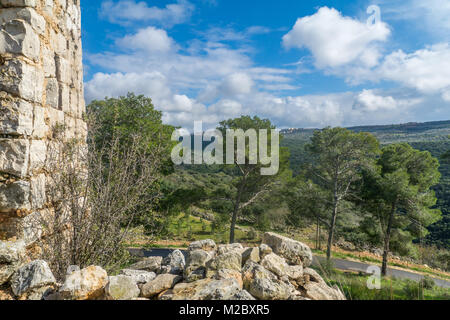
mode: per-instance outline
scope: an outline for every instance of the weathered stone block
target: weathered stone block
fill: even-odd
[[[68,84],[71,82],[71,73],[70,64],[68,60],[63,57],[59,55],[55,55],[56,71],[56,76],[58,81],[63,83]]]
[[[13,291],[16,296],[21,296],[35,289],[41,288],[47,286],[56,285],[56,280],[51,271],[48,265],[45,261],[41,260],[36,260],[20,268],[14,275],[11,280],[11,286]]]
[[[20,97],[26,100],[40,103],[42,102],[43,86],[44,79],[42,70],[35,66],[30,65],[20,60],[7,60],[0,68],[0,89],[7,92]]]
[[[44,13],[48,16],[52,16],[53,14],[54,5],[54,1],[52,0],[45,0],[44,3],[44,5],[42,9]]]
[[[53,108],[47,108],[47,115],[49,119],[49,124],[52,129],[56,126],[60,125],[60,126],[64,125],[64,112],[61,110],[60,110]]]
[[[51,33],[51,39],[52,46],[54,49],[55,54],[62,57],[66,57],[68,52],[67,47],[67,40],[62,33],[58,32],[55,32],[52,28]]]
[[[308,266],[312,264],[312,252],[308,246],[300,242],[271,232],[268,232],[263,235],[263,243],[271,247],[274,253],[286,259],[289,264]]]
[[[49,78],[48,80],[47,78],[46,93],[46,105],[49,107],[54,108],[58,108],[59,100],[59,87],[58,82],[56,78]]]
[[[9,212],[19,210],[31,210],[31,205],[29,200],[30,198],[30,183],[25,181],[18,181],[13,183],[0,185],[0,212]]]
[[[54,51],[45,46],[43,46],[42,52],[43,62],[44,76],[48,78],[50,77],[55,78],[56,76],[56,69],[55,56]]]
[[[59,300],[92,300],[97,298],[103,296],[105,287],[108,283],[108,276],[106,271],[97,266],[91,266],[79,271],[75,271],[67,277],[63,285],[59,290],[57,294]]]
[[[30,147],[30,163],[29,172],[30,174],[34,172],[39,170],[45,166],[47,155],[47,145],[45,141],[41,140],[32,140]]]
[[[33,128],[33,106],[28,102],[24,100],[19,99],[15,99],[11,97],[5,92],[0,92],[0,133],[2,134],[22,136],[28,136],[32,134]]]
[[[50,212],[48,209],[42,209],[44,210],[34,212],[19,220],[17,230],[16,237],[23,239],[28,246],[36,241],[41,238],[44,232],[44,226],[49,227],[44,223],[49,221],[48,219]]]
[[[105,292],[107,299],[112,300],[132,300],[133,298],[137,298],[140,294],[140,290],[138,286],[135,282],[133,278],[125,275],[120,275],[118,276],[113,276],[109,277],[109,282],[105,288]]]
[[[26,7],[24,6],[31,7],[36,7],[37,0],[2,0],[0,7]]]
[[[65,124],[65,138],[70,139],[75,138],[76,136],[76,119],[68,114],[66,112],[64,122],[65,120],[64,126]]]
[[[13,20],[1,26],[0,33],[0,54],[10,53],[22,55],[34,61],[38,61],[40,54],[40,43],[39,38],[30,25],[22,20]]]
[[[29,24],[30,24],[33,29],[39,34],[44,34],[46,26],[46,22],[44,18],[40,15],[33,9],[28,7],[23,8],[17,7],[12,7],[14,8],[3,9],[0,15],[0,25],[13,20],[18,19],[23,20]]]
[[[0,241],[0,286],[7,282],[14,272],[20,265],[25,258],[25,252],[26,250],[24,241],[12,242],[8,242]]]
[[[18,177],[23,177],[27,174],[30,148],[28,140],[12,139],[0,139],[0,172],[7,173],[14,175]]]
[[[43,107],[36,105],[34,108],[34,115],[33,134],[33,138],[37,139],[41,139],[47,136],[49,131],[49,128],[46,123],[45,118],[45,110]]]
[[[59,83],[59,97],[58,108],[68,114],[70,114],[71,110],[70,105],[70,91],[69,86],[63,83]]]
[[[45,203],[46,203],[46,177],[44,174],[40,174],[40,175],[33,177],[30,182],[31,186],[31,195],[32,209],[39,209],[43,208]]]

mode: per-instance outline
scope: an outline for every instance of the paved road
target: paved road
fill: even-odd
[[[346,260],[338,259],[333,259],[334,267],[340,270],[349,271],[367,272],[367,268],[372,265],[363,263]],[[388,275],[397,278],[405,279],[409,279],[417,281],[421,280],[423,277],[422,275],[411,272],[396,269],[388,268]],[[444,288],[450,288],[450,282],[441,279],[433,278],[436,284],[437,285]],[[324,262],[326,258],[324,257],[319,257],[315,256],[312,264],[317,265],[321,262],[320,261]]]
[[[367,268],[372,265],[363,263],[339,259],[333,259],[334,267],[340,270],[348,271],[367,272]],[[175,249],[157,249],[147,250],[130,248],[131,254],[142,257],[159,256],[165,257]],[[423,276],[415,273],[389,268],[388,269],[388,275],[398,278],[405,279],[409,279],[413,280],[418,281],[423,278]],[[450,281],[447,281],[440,279],[433,278],[438,286],[445,288],[450,288]],[[315,256],[313,260],[313,265],[319,265],[321,261],[325,261],[325,257]],[[183,254],[186,255],[186,251],[182,250]]]

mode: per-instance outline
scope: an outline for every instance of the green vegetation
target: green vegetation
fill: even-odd
[[[90,146],[96,147],[111,143],[113,137],[118,137],[124,152],[137,136],[141,137],[137,150],[142,155],[153,155],[157,151],[157,162],[152,163],[152,177],[133,209],[124,212],[132,217],[132,222],[122,221],[122,228],[141,227],[143,236],[139,241],[140,245],[154,245],[156,240],[167,240],[166,246],[177,246],[193,240],[211,238],[219,243],[238,242],[257,243],[262,232],[271,230],[293,237],[306,227],[315,232],[316,248],[328,239],[326,255],[331,258],[334,243],[343,240],[362,251],[384,246],[383,270],[387,267],[388,253],[414,258],[433,267],[448,270],[449,212],[449,189],[450,165],[443,160],[439,170],[442,176],[439,185],[438,158],[443,159],[450,148],[450,122],[391,126],[359,127],[352,130],[341,128],[327,128],[323,130],[303,130],[285,131],[280,146],[271,143],[272,134],[268,135],[269,155],[277,147],[280,152],[280,169],[275,176],[261,174],[261,169],[269,166],[258,159],[254,163],[248,147],[251,140],[249,135],[245,136],[246,150],[241,156],[246,164],[218,165],[185,165],[173,167],[169,155],[174,143],[169,140],[173,127],[162,124],[160,112],[156,111],[148,98],[129,94],[125,97],[93,102],[88,108],[98,127],[95,136],[90,136]],[[223,135],[229,129],[256,129],[258,140],[258,129],[275,129],[270,120],[256,117],[243,116],[221,122],[219,128]],[[139,176],[143,167],[137,164],[133,175]],[[441,211],[445,217],[438,222]],[[238,153],[235,147],[234,154],[236,160]],[[202,148],[211,148],[207,143]],[[425,249],[424,244],[433,245]],[[109,170],[107,165],[102,170]]]
[[[441,176],[440,183],[432,187],[436,193],[437,203],[434,208],[439,209],[442,213],[442,219],[433,224],[428,227],[429,233],[425,238],[414,240],[415,244],[419,242],[423,245],[437,246],[438,248],[446,249],[450,248],[450,162],[446,156],[450,151],[450,121],[437,121],[439,122],[417,123],[411,123],[396,125],[372,126],[353,127],[348,129],[358,132],[369,132],[375,135],[380,141],[382,145],[397,143],[408,142],[412,147],[421,151],[429,151],[433,157],[440,159],[441,165],[439,169]],[[292,169],[295,175],[300,174],[305,164],[311,161],[305,149],[306,145],[314,133],[313,129],[293,129],[281,131],[285,136],[281,145],[288,147],[291,155],[290,160]],[[371,239],[368,239],[366,230],[362,233],[354,228],[339,228],[338,232],[348,240],[356,243],[360,242],[371,243]],[[357,220],[355,216],[351,217],[352,213],[347,211],[344,219]],[[448,263],[441,263],[440,266],[445,265]],[[429,262],[422,262],[430,265]]]
[[[367,282],[369,276],[361,273],[343,272],[335,270],[328,270],[324,267],[315,269],[325,278],[328,284],[332,286],[336,285],[340,288],[349,300],[450,300],[450,293],[448,289],[437,287],[431,278],[426,277],[420,282],[407,279],[403,280],[388,277],[381,279],[381,289],[368,289]]]
[[[306,146],[306,150],[311,156],[312,160],[308,168],[306,174],[320,190],[324,197],[318,200],[330,209],[330,219],[328,225],[327,259],[331,259],[331,252],[338,215],[342,208],[342,202],[350,199],[352,194],[353,185],[360,179],[360,174],[363,168],[372,166],[374,162],[375,157],[379,151],[378,142],[372,135],[365,133],[355,133],[349,130],[341,128],[327,128],[321,131],[315,131],[311,139],[311,143]]]
[[[239,118],[226,120],[221,122],[218,129],[226,139],[226,143],[232,142],[234,152],[233,157],[235,163],[232,168],[238,173],[232,183],[235,188],[235,194],[231,196],[232,213],[231,217],[230,236],[230,243],[235,243],[235,228],[239,214],[243,212],[248,207],[273,190],[275,186],[283,176],[291,173],[287,171],[289,167],[288,160],[289,156],[287,148],[279,148],[279,141],[275,139],[272,132],[275,128],[268,119],[262,119],[255,117],[243,116]],[[260,142],[261,134],[260,130],[266,130],[267,144],[265,157],[272,159],[274,154],[277,154],[278,162],[274,172],[263,173],[270,170],[268,164],[261,159],[261,149]],[[231,142],[228,136],[231,130],[238,130],[242,131],[242,139],[232,137]],[[241,154],[238,150],[239,144],[240,139],[245,147],[245,154]],[[251,132],[247,137],[248,130],[253,130],[255,136],[251,137]],[[229,149],[225,144],[225,149]],[[255,145],[251,145],[254,141]]]
[[[436,209],[430,209],[436,202],[435,194],[430,188],[438,183],[440,176],[438,169],[439,164],[437,159],[432,157],[429,152],[423,152],[413,149],[409,144],[402,144],[391,144],[384,147],[381,156],[376,163],[380,166],[375,170],[367,170],[364,176],[360,205],[368,216],[369,221],[366,225],[379,226],[372,229],[372,233],[378,232],[383,243],[383,257],[382,274],[386,276],[388,255],[392,245],[391,242],[396,235],[396,252],[408,252],[413,239],[423,236],[427,231],[425,227],[439,220],[442,213]],[[379,222],[374,225],[373,221]]]
[[[411,146],[422,151],[428,151],[436,158],[441,159],[439,170],[441,174],[441,179],[438,185],[434,186],[433,189],[436,192],[437,202],[436,208],[439,208],[443,214],[443,219],[435,223],[428,227],[429,233],[425,239],[425,243],[443,248],[450,248],[450,161],[446,160],[444,155],[450,151],[450,138],[445,141],[437,142],[417,142],[411,143]]]
[[[43,238],[39,243],[43,258],[47,261],[58,279],[63,279],[66,275],[68,265],[76,265],[82,268],[91,265],[100,265],[109,271],[114,271],[129,260],[129,253],[123,243],[132,224],[146,225],[148,230],[159,231],[156,224],[158,217],[157,206],[160,195],[160,186],[164,175],[171,166],[168,158],[171,142],[168,134],[172,128],[162,124],[161,112],[155,110],[150,99],[130,94],[125,97],[95,101],[87,107],[86,121],[89,130],[87,140],[76,138],[64,137],[64,130],[57,130],[53,136],[55,143],[50,145],[45,167],[52,183],[47,186],[46,191],[47,200],[56,211],[52,214],[38,215],[33,225],[40,226],[39,235],[44,229],[51,236]]]

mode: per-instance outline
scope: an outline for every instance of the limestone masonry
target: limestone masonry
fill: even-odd
[[[34,215],[50,213],[52,209],[47,203],[46,194],[47,177],[44,168],[50,147],[54,142],[53,135],[55,126],[65,129],[65,138],[85,137],[87,131],[85,123],[82,119],[85,108],[83,89],[80,0],[0,0],[0,240],[23,240],[27,245],[35,241],[38,234],[31,227]]]

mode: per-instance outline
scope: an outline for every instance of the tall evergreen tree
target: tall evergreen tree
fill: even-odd
[[[391,241],[394,233],[395,233],[404,247],[415,237],[424,237],[427,233],[427,226],[439,220],[441,216],[440,210],[431,208],[436,204],[436,197],[431,188],[439,182],[440,177],[438,160],[432,157],[429,152],[422,152],[414,149],[407,143],[387,145],[382,150],[382,154],[378,162],[378,168],[365,172],[362,196],[362,205],[380,224],[384,246],[383,253],[382,274],[387,275],[388,256],[391,246]]]
[[[372,135],[368,133],[358,133],[342,128],[327,128],[320,131],[316,131],[311,139],[311,143],[305,147],[311,153],[313,157],[310,171],[313,182],[326,191],[330,204],[331,217],[328,226],[327,259],[330,260],[332,246],[337,219],[342,202],[351,199],[355,183],[360,179],[363,168],[370,167],[374,165],[376,155],[379,154],[379,144],[377,139]]]
[[[233,181],[236,192],[234,196],[231,200],[233,204],[233,210],[231,219],[230,234],[230,243],[235,243],[235,228],[239,214],[243,209],[252,204],[272,191],[279,178],[286,174],[290,174],[289,165],[289,154],[287,148],[279,148],[279,171],[274,175],[262,175],[261,169],[269,166],[266,164],[262,163],[259,156],[255,163],[251,163],[252,153],[249,147],[249,140],[246,136],[245,159],[245,163],[238,163],[237,158],[237,144],[235,144],[234,153],[235,163],[231,166],[235,168],[237,177]],[[228,130],[242,130],[245,132],[250,129],[256,130],[258,140],[259,140],[260,130],[264,129],[268,131],[267,147],[268,155],[276,151],[271,149],[271,141],[272,137],[271,130],[275,128],[268,119],[260,119],[259,117],[241,116],[243,117],[222,121],[218,129],[224,137],[225,146],[226,148],[226,136]],[[256,152],[259,155],[260,145],[258,144]]]

